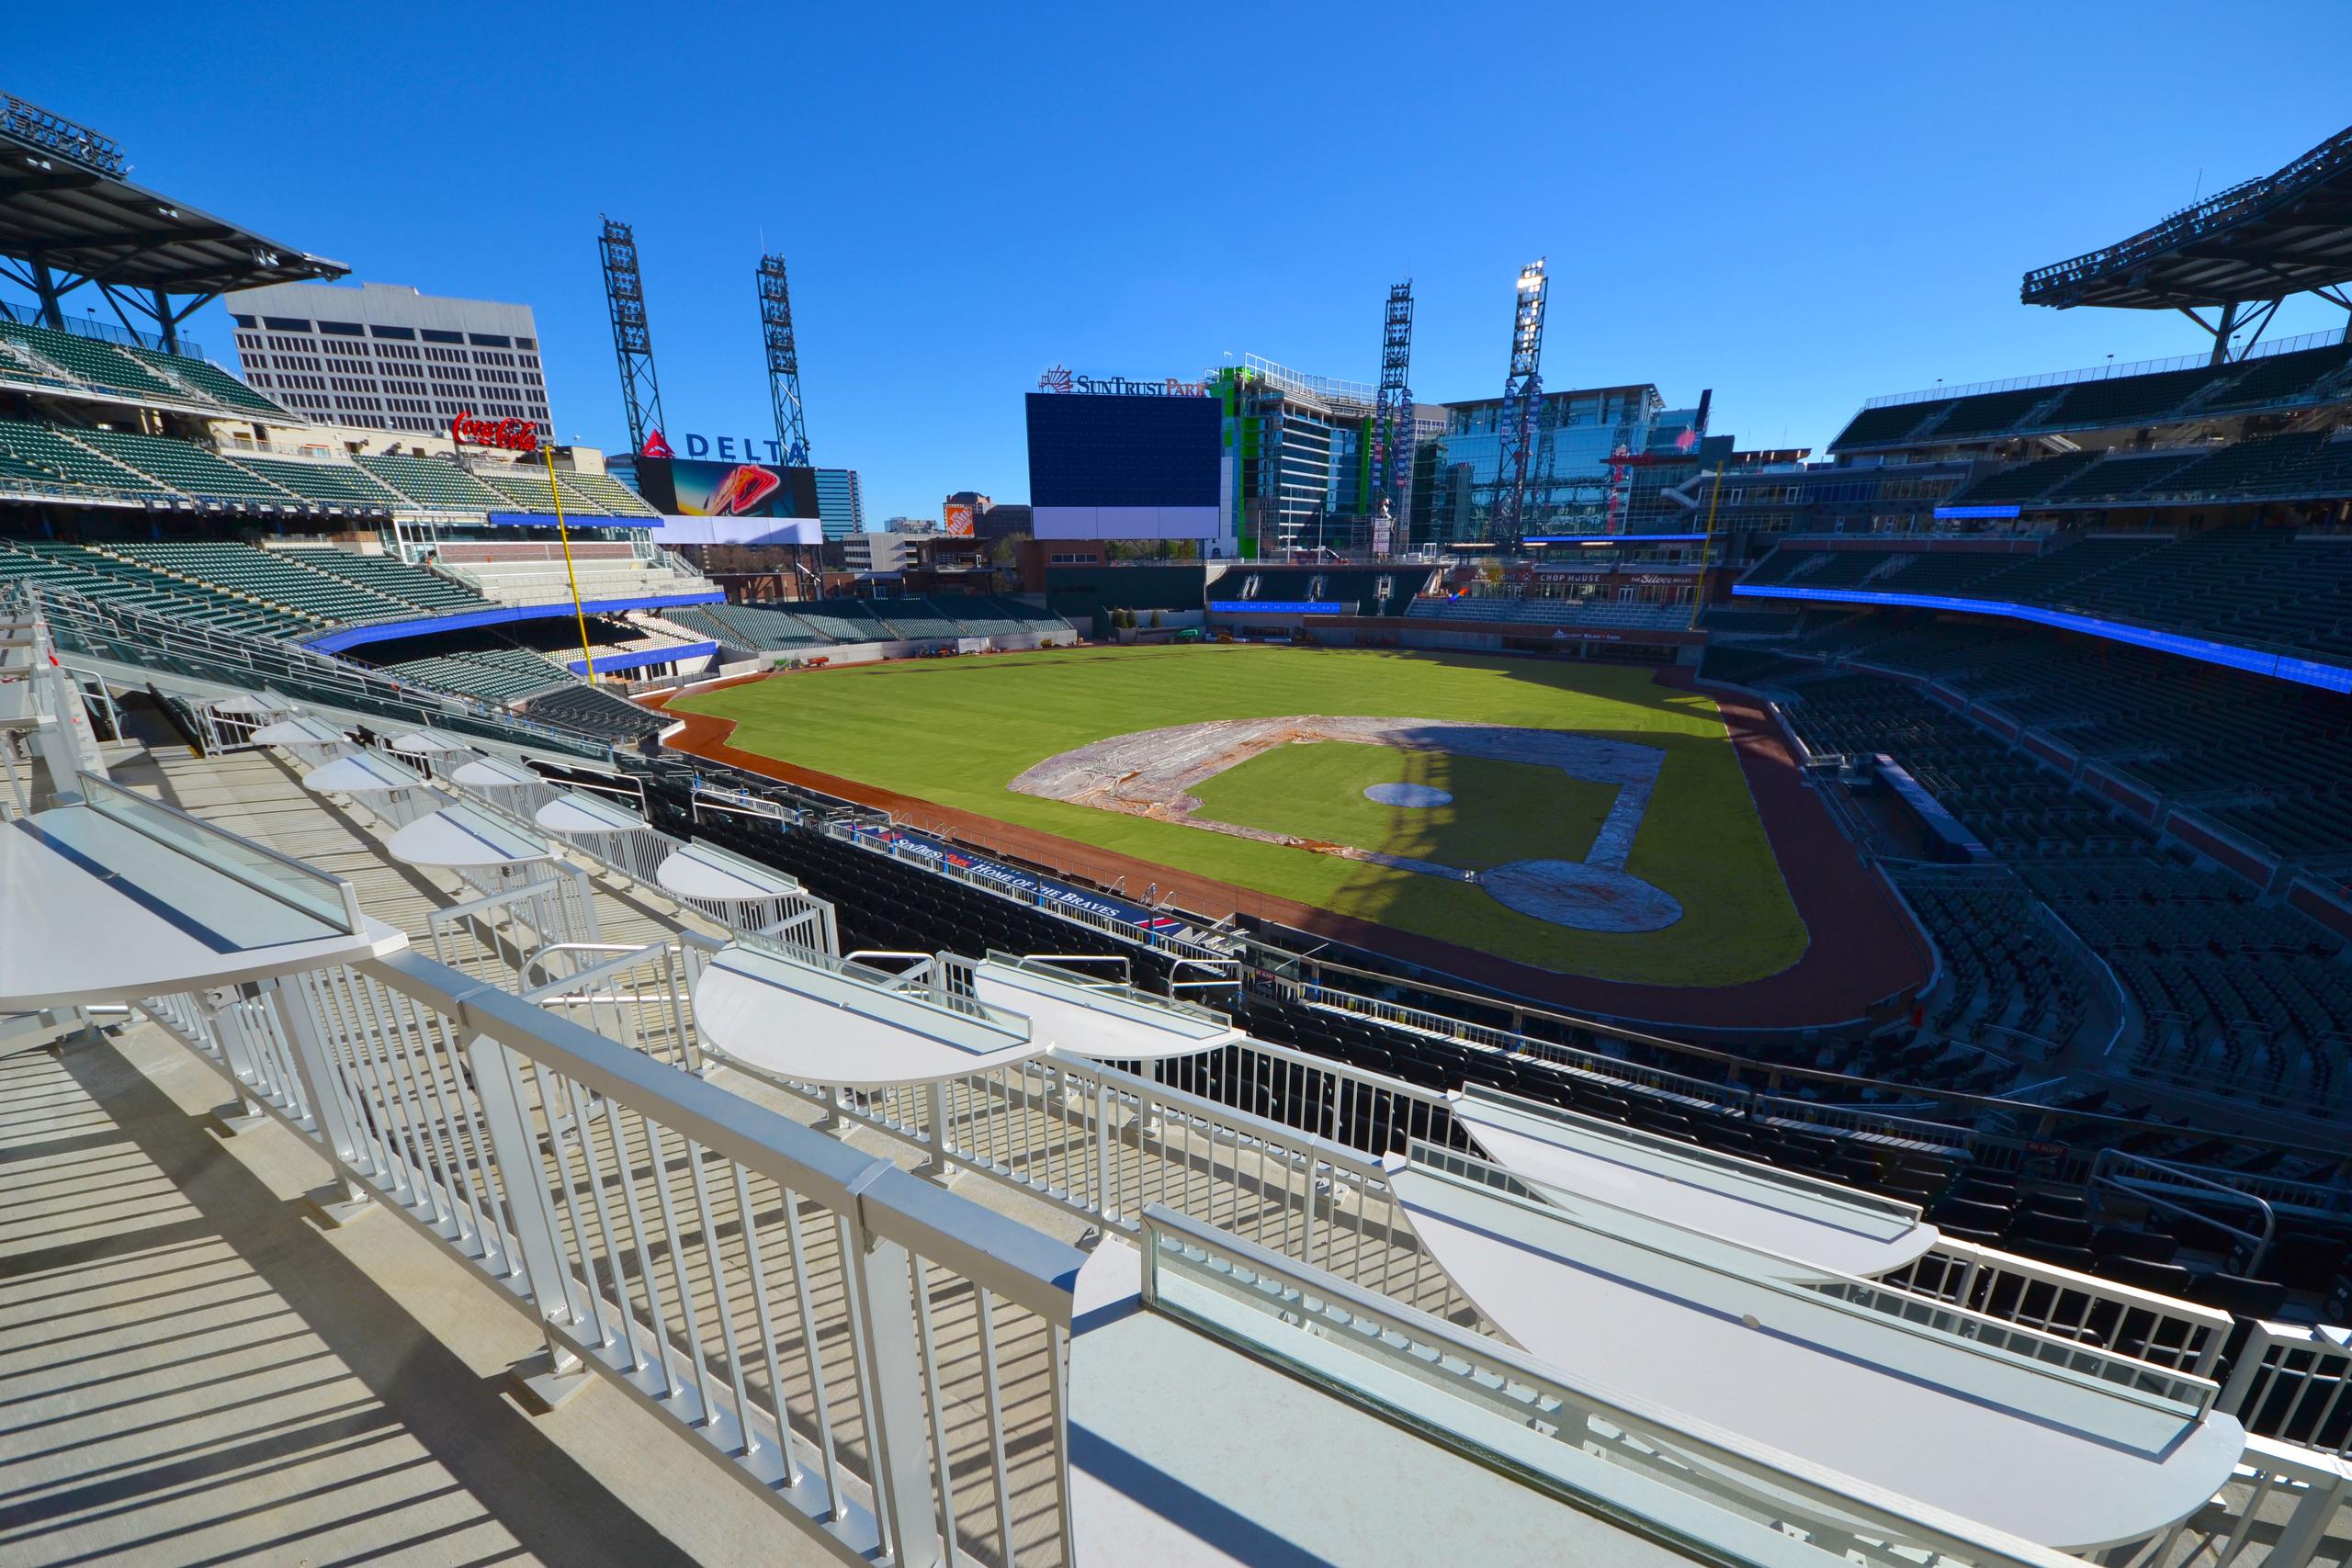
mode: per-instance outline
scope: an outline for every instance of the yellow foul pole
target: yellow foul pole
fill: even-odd
[[[587,679],[593,687],[597,682],[577,580],[553,462],[551,443],[543,443],[541,448],[546,460],[548,481],[573,604]]]

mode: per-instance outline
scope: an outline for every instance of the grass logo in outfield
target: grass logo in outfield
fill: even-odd
[[[1807,942],[1715,705],[1702,694],[1656,685],[1646,669],[1437,653],[1199,646],[1066,649],[976,660],[910,660],[789,676],[680,697],[672,707],[738,721],[729,744],[807,768],[1283,898],[1564,973],[1648,985],[1737,986],[1788,967]],[[1304,715],[1324,724],[1387,726],[1392,735],[1513,729],[1583,743],[1588,758],[1655,759],[1646,802],[1626,807],[1627,779],[1488,752],[1343,739],[1272,742],[1182,790],[1198,803],[1187,812],[1114,809],[1023,791],[1015,783],[1051,760],[1128,737],[1221,724],[1299,725]],[[1620,840],[1600,863],[1669,898],[1680,916],[1649,930],[1587,930],[1523,909],[1576,872],[1538,869],[1522,895],[1506,868],[1526,862],[1591,865],[1605,829]],[[1396,806],[1366,795],[1369,787],[1417,784],[1453,797],[1438,807]],[[1476,875],[1476,881],[1395,864],[1401,860]]]

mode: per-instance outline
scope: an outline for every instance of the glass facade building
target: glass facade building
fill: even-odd
[[[1690,507],[1670,495],[1731,448],[1727,438],[1704,438],[1700,409],[1668,410],[1654,384],[1547,392],[1539,403],[1518,533],[1522,536],[1664,532],[1690,525]],[[1503,457],[1505,406],[1499,398],[1446,404],[1443,433],[1417,444],[1409,535],[1417,547],[1502,542],[1498,522],[1506,483]]]

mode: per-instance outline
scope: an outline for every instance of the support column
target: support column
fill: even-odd
[[[2217,324],[2213,330],[2214,347],[2209,361],[2209,366],[2219,367],[2227,363],[2229,341],[2235,327],[2239,310],[2239,302],[2230,301],[2223,306]]]
[[[893,1563],[904,1568],[937,1568],[946,1562],[933,1491],[922,1358],[916,1331],[910,1253],[902,1246],[870,1235],[860,1219],[849,1228],[854,1256],[844,1262],[857,1270],[858,1337],[869,1369],[876,1512]]]
[[[60,291],[57,288],[53,275],[44,260],[35,258],[29,263],[43,324],[52,330],[63,331]]]
[[[534,1309],[544,1326],[546,1350],[513,1368],[517,1392],[536,1410],[550,1410],[586,1382],[586,1364],[560,1339],[552,1326],[577,1322],[572,1301],[573,1284],[513,1052],[487,1035],[475,1035],[466,1049],[499,1182],[507,1199],[506,1216],[523,1257]]]
[[[353,1173],[373,1169],[375,1162],[355,1127],[313,1008],[298,982],[276,978],[264,984],[265,994],[270,994],[287,1039],[302,1097],[321,1142],[338,1168],[335,1181],[304,1195],[321,1223],[337,1228],[374,1213],[373,1194]]]

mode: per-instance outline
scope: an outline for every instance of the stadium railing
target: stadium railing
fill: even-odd
[[[247,692],[275,691],[328,707],[410,725],[431,725],[510,745],[531,746],[583,758],[610,758],[611,745],[412,682],[400,682],[319,654],[294,643],[218,632],[194,623],[85,598],[68,590],[31,585],[62,652]]]
[[[1524,1004],[1513,1003],[1252,945],[1247,968],[1250,988],[1279,998],[1328,1007],[1497,1052],[1552,1059],[1639,1088],[1657,1087],[1736,1111],[1823,1128],[1958,1148],[1987,1171],[2011,1171],[2031,1166],[2051,1179],[2079,1186],[2090,1180],[2100,1150],[2068,1145],[2053,1156],[2050,1142],[2070,1132],[2180,1135],[2177,1126],[1767,1061]],[[1285,975],[1292,969],[1342,975],[1385,986],[1404,985],[1523,1022],[1532,1020],[1705,1065],[1725,1076],[1715,1079],[1652,1067],[1618,1057]],[[2352,1191],[2247,1172],[2209,1168],[2199,1175],[2308,1213],[2340,1214],[2352,1208]],[[1951,1120],[1905,1117],[1777,1092],[1802,1084],[1846,1095],[1899,1095],[1949,1111]],[[2340,1151],[2249,1138],[2246,1145],[2303,1156],[2340,1158]],[[2023,1134],[1989,1132],[1979,1121],[2001,1113],[2019,1118]],[[1751,1076],[1763,1081],[1754,1089],[1740,1081]]]
[[[1015,1404],[995,1383],[973,1404],[997,1454],[1012,1436],[1049,1443],[1049,1478],[1017,1496],[999,1463],[991,1506],[1001,1519],[1040,1515],[1050,1522],[1035,1555],[1069,1562],[1066,1353],[1079,1252],[739,1096],[413,953],[250,986],[224,1006],[191,993],[149,999],[142,1010],[334,1163],[350,1196],[372,1198],[484,1277],[545,1337],[547,1375],[602,1375],[833,1551],[936,1564],[989,1490],[967,1476],[950,1485],[945,1441],[933,1452],[933,1419],[952,1376],[934,1326],[956,1296],[977,1295],[979,1349],[1003,1378],[1050,1391],[1042,1431],[1013,1433]],[[819,1312],[848,1320],[830,1325],[851,1376],[822,1365]],[[1043,1335],[1008,1329],[1007,1316],[1035,1318]]]

